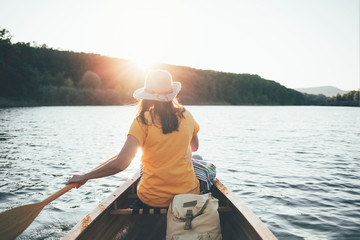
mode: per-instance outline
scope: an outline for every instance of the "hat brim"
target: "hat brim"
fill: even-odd
[[[144,88],[137,89],[133,94],[133,97],[137,99],[152,100],[164,102],[168,102],[172,100],[177,96],[181,89],[181,83],[179,82],[173,82],[173,92],[169,94],[155,94],[149,93],[144,90]]]

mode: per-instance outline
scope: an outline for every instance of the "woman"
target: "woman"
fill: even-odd
[[[178,103],[176,97],[181,88],[180,82],[173,82],[171,74],[163,70],[151,70],[146,77],[144,87],[135,91],[133,96],[139,100],[137,117],[133,121],[128,134],[127,139],[117,158],[103,166],[97,169],[82,175],[75,175],[66,183],[79,183],[79,186],[83,185],[90,179],[99,178],[115,174],[124,170],[128,167],[132,160],[135,156],[139,147],[141,147],[143,154],[141,158],[143,166],[143,174],[140,182],[138,186],[138,196],[141,201],[146,204],[153,207],[167,207],[174,196],[178,194],[189,193],[197,194],[200,193],[199,182],[194,172],[191,157],[193,152],[197,151],[199,144],[197,133],[199,130],[199,126],[191,115],[191,113]]]

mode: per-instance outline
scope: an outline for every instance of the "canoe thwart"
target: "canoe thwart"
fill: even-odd
[[[136,193],[130,193],[132,194],[128,194],[128,198],[131,199],[138,199],[138,197]]]
[[[136,209],[126,208],[124,209],[115,209],[110,211],[110,214],[113,215],[122,215],[141,214],[167,214],[167,208],[152,208]],[[218,212],[231,212],[233,208],[229,207],[219,207],[218,210]]]
[[[152,208],[136,209],[126,208],[124,209],[115,209],[110,211],[110,214],[113,215],[123,215],[140,214],[167,214],[167,208]]]
[[[222,213],[223,212],[232,212],[233,209],[231,207],[227,206],[225,207],[220,207],[218,208],[218,212]]]

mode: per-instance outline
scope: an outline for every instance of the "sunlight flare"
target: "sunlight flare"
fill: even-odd
[[[131,59],[131,60],[134,65],[135,69],[139,72],[146,72],[154,66],[157,64],[153,61],[146,58],[139,58],[137,59]]]

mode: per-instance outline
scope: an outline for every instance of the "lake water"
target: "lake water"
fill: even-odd
[[[360,235],[360,108],[323,107],[188,106],[200,125],[200,148],[198,152],[205,159],[214,163],[217,167],[217,177],[243,201],[270,229],[280,239],[359,239]],[[118,153],[125,140],[135,109],[134,107],[114,106],[116,107],[44,107],[0,109],[0,211],[18,206],[40,201],[62,188],[73,173],[85,173]],[[58,239],[65,235],[75,224],[138,169],[140,153],[138,154],[128,169],[116,176],[90,181],[79,189],[74,189],[45,207],[33,223],[18,239]]]

